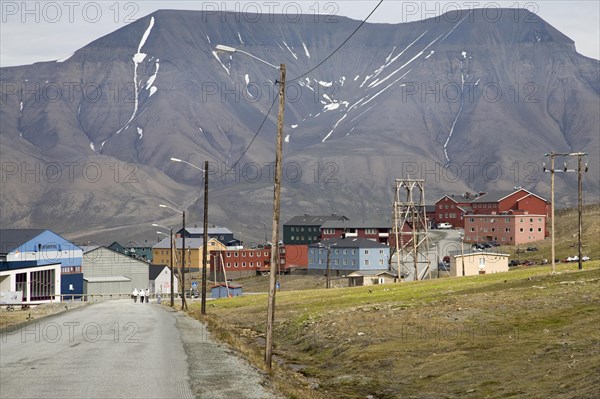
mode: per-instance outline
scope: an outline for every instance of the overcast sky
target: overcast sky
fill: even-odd
[[[64,58],[90,42],[158,9],[183,9],[213,11],[218,10],[228,10],[254,13],[285,12],[291,19],[297,15],[325,14],[343,16],[361,20],[377,5],[378,1],[221,1],[74,1],[70,0],[48,1],[16,1],[0,0],[0,66],[21,65]],[[573,1],[563,0],[531,1],[405,1],[385,0],[369,21],[385,23],[400,23],[432,17],[457,8],[497,8],[497,6],[526,8],[535,13],[575,41],[578,52],[592,58],[600,59],[600,0]]]

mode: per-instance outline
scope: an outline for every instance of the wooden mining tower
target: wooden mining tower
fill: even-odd
[[[400,281],[407,276],[414,276],[414,281],[423,279],[430,270],[430,262],[428,254],[429,244],[425,203],[424,180],[406,179],[395,179],[395,193],[393,205],[393,224],[392,233],[395,240],[396,270]]]

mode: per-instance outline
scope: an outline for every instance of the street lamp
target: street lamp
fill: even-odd
[[[279,106],[277,130],[274,185],[273,210],[272,237],[269,292],[268,303],[265,354],[265,362],[268,370],[271,370],[273,341],[272,341],[274,317],[277,267],[279,266],[279,240],[280,218],[280,194],[282,174],[282,166],[281,159],[282,155],[285,97],[286,65],[281,63],[279,67],[246,52],[229,46],[221,45],[217,45],[215,50],[233,53],[238,52],[246,55],[262,63],[279,70],[280,76],[278,81],[279,85]]]
[[[205,172],[205,169],[203,169],[189,162],[176,158],[171,157],[173,158],[169,159],[173,162],[179,163],[183,163],[188,165],[194,168],[203,172]]]
[[[331,247],[337,245],[337,243],[326,245],[322,243],[318,243],[318,246],[322,248],[326,248],[327,250],[327,255],[326,276],[326,288],[329,289],[331,285],[330,280],[330,259]]]
[[[158,224],[154,223],[152,226],[161,228],[166,229],[170,231],[170,243],[171,251],[170,258],[171,256],[170,263],[171,268],[170,277],[170,306],[174,308],[174,248],[173,231],[172,227],[168,227]],[[158,234],[162,234],[166,235],[167,234],[157,231]]]
[[[206,314],[207,269],[208,247],[208,167],[209,163],[206,160],[204,169],[186,161],[176,158],[171,158],[171,161],[180,163],[184,163],[200,171],[204,172],[204,178],[205,182],[204,187],[204,209],[203,232],[202,272],[201,306],[201,314],[204,315]],[[185,240],[185,233],[184,238]]]
[[[182,310],[187,310],[187,307],[185,295],[185,234],[186,230],[185,225],[185,211],[181,211],[168,205],[160,204],[159,207],[169,209],[174,211],[182,215],[183,234],[182,237],[182,271],[181,275],[182,285]]]

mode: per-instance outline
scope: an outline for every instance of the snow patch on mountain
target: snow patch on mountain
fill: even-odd
[[[294,52],[288,45],[284,40],[283,42],[284,44],[289,51],[291,53],[295,60],[298,60],[298,58],[296,54]]]
[[[302,43],[305,53],[305,55],[309,58],[310,58],[310,54],[305,43],[303,41]]]
[[[217,59],[220,64],[227,73],[229,75],[230,75],[230,71],[229,68],[226,67],[219,57],[217,51],[212,51],[213,56]]]

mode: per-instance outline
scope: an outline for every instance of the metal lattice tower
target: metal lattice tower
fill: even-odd
[[[406,179],[395,179],[395,193],[393,205],[393,224],[392,233],[395,239],[396,269],[400,281],[402,275],[413,275],[415,281],[423,279],[430,270],[430,262],[428,254],[429,248],[429,243],[426,214],[424,185],[425,180]],[[406,226],[411,228],[404,228]]]

